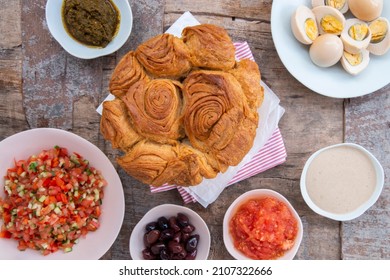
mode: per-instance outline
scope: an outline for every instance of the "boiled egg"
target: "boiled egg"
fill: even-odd
[[[346,13],[348,10],[348,0],[312,0],[312,6],[313,8],[319,6],[330,6],[337,9],[342,13]]]
[[[344,45],[344,49],[349,53],[353,54],[357,54],[361,52],[361,50],[367,48],[370,43],[371,39],[371,32],[367,23],[356,18],[352,18],[347,20],[346,21],[345,27],[341,35],[342,40]]]
[[[329,67],[335,65],[339,61],[343,54],[343,44],[341,40],[337,35],[331,34],[323,34],[316,39],[311,46],[309,51],[310,57],[313,63],[321,67]]]
[[[376,55],[384,55],[390,48],[390,41],[389,26],[390,28],[389,22],[386,18],[382,17],[381,17],[369,23],[369,28],[371,32],[372,36],[371,37],[371,41],[367,49],[373,54]]]
[[[307,6],[301,5],[295,11],[291,18],[291,27],[294,35],[298,41],[304,44],[308,45],[312,43],[318,36],[318,29],[314,13]]]
[[[349,3],[349,8],[353,15],[357,18],[364,21],[372,21],[380,16],[382,12],[383,8],[383,0],[349,0],[348,5]]]
[[[356,54],[352,54],[346,51],[344,51],[344,52],[341,59],[341,63],[343,67],[348,73],[352,75],[356,75],[363,71],[368,65],[370,60],[369,54],[369,50],[363,49],[358,53]]]
[[[314,8],[313,7],[312,12],[314,13],[319,31],[320,34],[328,33],[331,34],[340,35],[344,28],[345,22],[345,18],[343,14],[337,9],[330,6],[318,6]]]

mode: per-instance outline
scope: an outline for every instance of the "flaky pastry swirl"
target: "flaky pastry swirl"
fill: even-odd
[[[191,65],[189,59],[189,54],[187,46],[178,38],[170,34],[162,34],[147,41],[138,47],[135,53],[137,58],[149,73],[156,77],[169,78],[179,78],[188,73],[191,68]]]
[[[110,91],[117,97],[113,100],[104,102],[100,128],[104,137],[112,143],[113,148],[120,148],[124,154],[117,159],[118,164],[130,175],[144,183],[158,187],[166,183],[182,186],[196,186],[205,178],[215,178],[219,172],[225,172],[227,168],[238,164],[252,147],[259,118],[258,109],[263,100],[263,89],[260,84],[261,75],[256,63],[248,60],[235,62],[235,48],[225,29],[217,26],[206,24],[184,29],[182,39],[166,34],[154,37],[139,46],[135,52],[130,52],[122,58],[115,70],[110,82]]]
[[[185,136],[180,121],[182,106],[181,88],[182,86],[179,82],[166,79],[156,79],[146,83],[140,81],[134,84],[128,91],[126,95],[122,99],[128,108],[128,112],[132,119],[135,127],[139,134],[145,137],[160,143],[172,142],[169,140],[176,140]]]
[[[109,84],[109,89],[112,94],[119,98],[126,94],[131,85],[139,81],[145,81],[145,82],[149,81],[149,77],[146,74],[142,65],[138,61],[135,57],[134,52],[130,51],[121,59],[119,63],[115,69]]]

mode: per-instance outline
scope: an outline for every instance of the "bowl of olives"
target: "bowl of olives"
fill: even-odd
[[[210,248],[210,232],[204,220],[195,212],[187,207],[170,204],[164,204],[155,207],[148,211],[133,229],[130,239],[129,246],[131,258],[134,260],[207,260]]]

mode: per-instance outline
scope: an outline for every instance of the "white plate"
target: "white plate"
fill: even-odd
[[[85,158],[89,160],[91,165],[101,171],[108,184],[104,191],[103,203],[101,208],[102,212],[100,219],[101,227],[96,232],[89,232],[85,238],[80,238],[79,243],[73,246],[73,252],[65,253],[60,251],[44,256],[38,251],[31,250],[21,251],[17,249],[18,242],[14,240],[0,238],[0,259],[26,259],[49,260],[59,259],[60,260],[72,260],[79,259],[96,260],[103,256],[110,248],[116,239],[123,223],[125,203],[123,189],[119,176],[110,161],[101,150],[91,143],[81,137],[69,132],[62,130],[50,128],[39,128],[21,132],[7,138],[0,142],[0,152],[1,156],[0,167],[0,173],[1,179],[6,174],[6,170],[14,165],[14,159],[26,159],[33,154],[37,154],[45,149],[50,149],[57,145],[67,148],[69,153],[77,152]],[[0,180],[0,196],[4,198],[4,179]],[[0,226],[4,223],[0,220]]]
[[[320,68],[313,64],[309,55],[309,47],[298,42],[295,38],[291,30],[290,22],[291,16],[298,6],[302,4],[311,7],[311,0],[274,0],[272,5],[271,22],[271,27],[272,35],[276,49],[281,60],[287,69],[297,80],[310,89],[320,94],[331,97],[338,98],[349,98],[356,97],[371,93],[385,86],[390,83],[390,75],[387,74],[390,68],[390,50],[386,55],[380,56],[370,55],[370,62],[368,67],[357,76],[353,76],[344,71],[340,63],[330,68]],[[385,0],[382,15],[390,20],[390,3]]]
[[[145,232],[145,227],[148,223],[156,221],[159,217],[163,216],[168,219],[172,216],[176,216],[178,213],[182,213],[188,216],[190,222],[195,228],[194,234],[199,234],[200,238],[198,243],[196,260],[207,260],[209,254],[211,238],[210,237],[210,233],[206,223],[204,221],[197,213],[190,209],[186,207],[181,206],[172,204],[164,204],[155,207],[148,211],[144,216],[137,224],[134,228],[130,237],[129,246],[131,256],[133,260],[143,260],[142,251],[145,248],[143,239]]]
[[[104,48],[89,47],[78,42],[69,35],[65,29],[62,19],[62,5],[63,1],[55,0],[48,0],[46,4],[46,19],[48,27],[52,35],[67,52],[76,57],[86,59],[90,59],[110,54],[118,50],[126,42],[130,35],[132,27],[133,17],[131,8],[127,0],[112,0],[120,12],[120,23],[118,32],[111,42]]]

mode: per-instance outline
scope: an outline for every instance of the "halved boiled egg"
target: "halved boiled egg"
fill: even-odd
[[[312,44],[315,39],[317,38],[319,33],[314,13],[307,6],[301,5],[295,11],[291,18],[291,27],[294,35],[298,41],[302,43],[307,45]]]
[[[361,50],[367,48],[370,43],[371,39],[371,32],[367,23],[356,18],[352,18],[347,20],[346,21],[345,27],[341,35],[341,38],[344,44],[344,49],[349,53],[353,54],[357,54],[361,52]]]
[[[345,50],[341,59],[341,63],[343,67],[348,73],[352,75],[356,75],[363,71],[368,65],[370,60],[369,54],[369,50],[363,49],[358,53],[356,54],[352,54],[346,51]]]
[[[344,28],[345,22],[345,18],[343,14],[337,9],[330,6],[318,6],[314,8],[313,7],[312,12],[314,13],[319,31],[320,34],[328,33],[331,34],[340,35]]]
[[[372,34],[370,43],[368,47],[367,48],[372,54],[377,55],[384,55],[390,48],[390,41],[389,26],[390,28],[389,22],[386,18],[382,17],[381,17],[369,23],[369,28]]]
[[[346,13],[348,10],[348,0],[312,0],[312,6],[313,8],[319,6],[330,6],[337,9],[342,13]]]
[[[331,34],[323,34],[316,39],[311,46],[309,51],[310,57],[315,64],[321,67],[329,67],[335,65],[339,61],[343,54],[343,44],[341,40],[337,35]]]
[[[382,12],[383,8],[383,0],[349,0],[348,2],[350,11],[351,11],[354,16],[359,19],[365,21],[372,21],[380,16]]]

